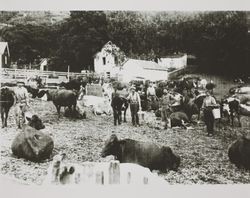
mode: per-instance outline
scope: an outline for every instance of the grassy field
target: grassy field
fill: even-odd
[[[164,178],[170,184],[227,184],[238,183],[236,184],[250,183],[250,171],[240,170],[230,163],[227,154],[228,147],[235,139],[243,134],[250,134],[250,117],[242,117],[243,127],[238,127],[232,128],[226,124],[224,119],[221,124],[217,123],[215,136],[207,138],[204,124],[201,123],[188,130],[176,128],[166,130],[151,128],[143,122],[141,127],[133,128],[128,114],[128,123],[124,123],[120,126],[113,126],[113,116],[95,116],[89,111],[85,120],[74,120],[62,117],[58,121],[55,107],[51,102],[47,102],[36,99],[31,102],[31,106],[43,120],[46,126],[43,131],[49,134],[53,137],[55,144],[53,155],[64,151],[67,155],[66,161],[80,164],[85,161],[94,161],[96,162],[106,160],[99,156],[105,141],[114,131],[119,138],[129,138],[146,142],[153,142],[158,145],[166,145],[171,147],[175,152],[181,156],[181,164],[177,172],[173,171],[166,173],[159,173],[159,176]],[[18,132],[14,123],[13,108],[10,113],[9,123],[9,127],[2,130],[0,134],[1,146],[1,174],[12,176],[30,183],[41,184],[47,174],[46,170],[51,162],[35,163],[22,159],[18,159],[12,155],[10,148],[12,141]],[[236,85],[225,80],[224,79],[221,84],[217,84],[215,91],[216,96],[221,96],[228,92],[228,88]],[[214,82],[218,82],[220,79],[213,77]]]

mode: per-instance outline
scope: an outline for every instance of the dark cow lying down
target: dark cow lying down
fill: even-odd
[[[37,130],[44,129],[45,127],[45,126],[40,118],[36,115],[29,112],[25,112],[25,124],[26,124],[31,127],[36,129]]]
[[[19,133],[15,138],[13,142],[11,147],[13,154],[20,158],[24,158],[30,160],[30,161],[39,162],[46,159],[50,157],[51,154],[54,147],[54,143],[52,139],[49,135],[44,134],[44,133],[33,128],[29,126],[24,126],[23,132]]]
[[[236,165],[236,167],[240,168],[242,167],[246,169],[250,170],[250,139],[243,136],[244,137],[242,137],[234,142],[229,148],[228,153],[229,158],[232,163]]]
[[[119,140],[115,134],[112,134],[110,138],[107,141],[102,151],[101,156],[105,157],[109,155],[113,155],[122,163],[135,163],[145,167],[147,167],[151,170],[159,170],[165,172],[168,170],[177,170],[180,164],[180,157],[173,153],[170,147],[162,146],[164,147],[159,147],[155,144],[137,141],[130,139]]]
[[[169,118],[170,124],[169,122],[170,127],[184,127],[186,130],[187,126],[186,128],[186,123],[190,122],[189,121],[188,116],[183,112],[175,112],[170,115],[170,120]]]

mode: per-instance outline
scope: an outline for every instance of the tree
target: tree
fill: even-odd
[[[62,69],[69,65],[72,72],[73,71],[79,71],[84,69],[88,69],[89,65],[93,66],[93,57],[96,52],[101,49],[101,48],[108,40],[106,29],[107,24],[106,17],[105,13],[100,11],[96,12],[90,12],[72,11],[70,17],[66,22],[62,24],[60,32],[61,36],[59,42],[59,48],[56,54],[61,60],[61,65]]]

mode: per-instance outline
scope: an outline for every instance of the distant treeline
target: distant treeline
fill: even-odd
[[[195,55],[199,65],[199,69],[204,71],[229,75],[232,74],[245,74],[249,69],[250,43],[250,37],[248,31],[246,12],[227,11],[223,12],[149,12],[115,11],[71,11],[69,17],[64,19],[59,23],[22,23],[16,24],[11,27],[5,27],[0,30],[2,40],[9,42],[12,61],[16,61],[20,64],[28,64],[32,63],[40,57],[50,57],[49,63],[53,70],[66,71],[69,64],[72,71],[79,71],[83,69],[93,68],[93,62],[94,56],[106,42],[111,41],[123,50],[128,57],[153,60],[177,52],[183,52]],[[7,16],[9,21],[12,17],[10,12]]]

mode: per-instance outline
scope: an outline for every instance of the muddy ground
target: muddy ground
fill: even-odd
[[[148,142],[153,142],[159,145],[166,145],[171,147],[175,152],[181,156],[181,164],[178,171],[170,171],[167,173],[160,173],[158,174],[171,184],[230,184],[235,183],[239,184],[246,183],[250,183],[250,171],[240,170],[229,162],[227,153],[228,147],[234,140],[242,134],[250,133],[250,128],[248,124],[250,119],[246,117],[241,117],[244,127],[240,128],[238,127],[232,128],[223,123],[217,124],[215,137],[210,137],[206,136],[205,127],[203,123],[199,124],[188,130],[182,129],[156,129],[149,127],[146,123],[142,122],[142,126],[136,128],[131,125],[129,113],[127,116],[128,122],[116,127],[113,124],[113,116],[95,116],[89,111],[85,120],[73,120],[68,118],[62,117],[58,120],[55,107],[51,102],[47,102],[36,99],[31,102],[31,106],[36,113],[41,117],[44,122],[46,127],[43,131],[50,134],[53,137],[55,144],[53,155],[62,152],[67,154],[67,161],[81,164],[86,161],[103,161],[100,155],[104,142],[113,132],[117,134],[118,138],[128,138]],[[19,133],[14,122],[13,111],[12,107],[10,114],[8,128],[2,129],[0,133],[1,147],[1,174],[12,176],[30,183],[41,184],[47,173],[47,168],[51,162],[49,161],[42,163],[35,163],[22,159],[17,159],[12,153],[10,148],[12,141],[17,133]]]

